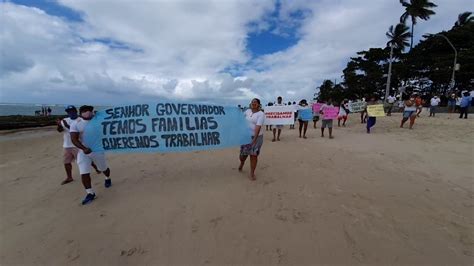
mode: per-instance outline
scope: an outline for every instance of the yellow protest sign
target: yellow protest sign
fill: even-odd
[[[385,116],[384,108],[383,104],[379,104],[377,105],[368,105],[367,108],[367,112],[369,117],[381,117]]]

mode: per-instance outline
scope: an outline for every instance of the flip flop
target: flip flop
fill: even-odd
[[[73,179],[69,180],[65,180],[61,182],[61,185],[64,185],[74,181]]]

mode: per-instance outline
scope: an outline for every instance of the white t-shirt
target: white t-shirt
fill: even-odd
[[[396,99],[396,97],[392,96],[390,96],[386,99],[389,101],[387,102],[391,104],[395,103]]]
[[[456,97],[456,105],[459,106],[460,106],[461,102],[461,97]]]
[[[64,130],[63,133],[63,148],[73,148],[75,147],[71,140],[70,134],[70,130],[67,126],[66,128],[66,122],[69,127],[70,127],[78,118],[76,120],[72,120],[72,119],[68,117],[69,118],[63,118],[65,119],[61,120],[61,124]]]
[[[79,116],[70,126],[70,132],[76,132],[80,133],[80,137],[79,138],[81,142],[83,142],[83,138],[84,130],[86,126],[90,121],[91,120],[86,120],[80,117]]]
[[[265,118],[265,116],[264,112],[260,111],[253,113],[251,109],[249,109],[245,111],[245,113],[246,119],[251,132],[251,136],[254,136],[254,134],[256,126],[263,126]],[[261,129],[258,136],[263,135],[263,130]]]
[[[280,103],[275,103],[274,106],[284,106],[284,104],[283,103],[279,104]]]
[[[338,116],[342,117],[343,116],[347,116],[347,113],[344,108],[340,107],[339,110]],[[349,109],[349,105],[347,103],[343,105],[345,106],[344,107],[347,109]]]
[[[440,99],[438,98],[432,98],[430,102],[431,106],[437,106],[439,105]]]

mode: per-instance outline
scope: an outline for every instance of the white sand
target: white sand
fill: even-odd
[[[379,118],[372,135],[366,134],[357,114],[350,117],[349,128],[334,128],[335,140],[319,138],[319,130],[309,129],[308,140],[298,139],[296,130],[284,129],[281,142],[271,143],[271,135],[267,132],[257,171],[257,182],[248,180],[248,164],[243,173],[238,173],[238,148],[213,151],[173,154],[115,154],[109,156],[114,187],[107,189],[103,188],[103,176],[93,175],[93,182],[98,198],[90,205],[80,206],[84,192],[74,164],[75,182],[64,186],[58,185],[65,176],[62,164],[61,135],[52,128],[0,135],[0,192],[1,208],[0,241],[0,265],[100,265],[255,264],[267,265],[326,264],[472,265],[474,257],[474,207],[473,154],[474,120],[447,119],[447,114],[435,118],[421,117],[412,131],[398,128],[400,116]]]

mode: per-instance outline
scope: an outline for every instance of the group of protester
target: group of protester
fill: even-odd
[[[57,130],[63,133],[63,141],[64,153],[63,160],[67,177],[61,184],[66,184],[73,181],[72,172],[72,162],[76,160],[83,185],[86,191],[86,196],[82,201],[83,205],[91,202],[95,199],[96,195],[92,187],[90,174],[93,167],[98,174],[103,173],[105,177],[104,186],[108,189],[112,184],[110,177],[110,169],[107,164],[104,152],[94,152],[88,147],[84,145],[84,134],[86,126],[94,116],[94,107],[86,105],[82,106],[78,110],[72,105],[65,109],[68,117],[57,121]],[[299,137],[305,139],[310,119],[304,118],[298,114],[305,110],[312,112],[313,127],[317,128],[317,122],[321,119],[321,137],[325,137],[325,129],[328,128],[329,138],[333,140],[333,119],[327,119],[324,115],[329,108],[339,107],[339,112],[337,116],[338,127],[345,126],[351,112],[350,101],[346,99],[338,104],[331,99],[317,102],[321,105],[319,111],[314,112],[312,108],[304,98],[298,104],[289,102],[288,105],[294,105],[295,117],[299,125]],[[253,98],[248,109],[244,110],[244,114],[252,133],[251,140],[246,144],[240,146],[240,164],[237,170],[242,171],[248,157],[250,157],[250,180],[256,180],[255,172],[263,143],[263,126],[265,122],[265,115],[260,99]],[[413,129],[415,121],[422,111],[423,102],[419,95],[415,93],[403,102],[403,113],[400,128],[409,120],[409,128]],[[367,133],[371,133],[371,129],[376,125],[376,117],[369,114],[366,107],[383,103],[372,95],[365,103],[365,108],[360,113],[361,123],[366,125]],[[467,118],[468,108],[472,103],[472,97],[466,92],[460,102],[460,118]],[[272,142],[280,141],[283,125],[270,125],[270,130],[274,132]],[[440,99],[436,96],[431,99],[430,116],[435,116]],[[387,115],[391,114],[392,109],[395,102],[392,95],[387,101],[388,105]],[[453,95],[448,102],[449,113],[454,112]],[[273,106],[285,106],[281,95]]]
[[[35,113],[36,116],[51,116],[52,112],[52,109],[49,107],[42,106],[41,110],[36,110]]]

